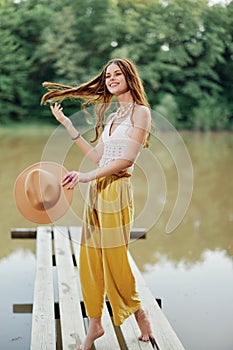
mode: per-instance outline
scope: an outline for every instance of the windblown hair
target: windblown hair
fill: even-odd
[[[96,134],[93,142],[97,140],[99,135],[99,128],[104,126],[104,118],[113,96],[108,90],[105,83],[107,67],[111,64],[116,64],[120,68],[124,75],[129,89],[136,104],[140,105],[149,106],[144,89],[137,71],[133,63],[126,59],[120,59],[116,58],[109,61],[103,68],[101,73],[89,81],[76,87],[48,82],[44,82],[42,85],[50,90],[41,98],[41,104],[50,103],[57,101],[61,101],[67,98],[79,98],[87,100],[82,105],[82,109],[89,105],[94,104],[97,119],[95,129]]]

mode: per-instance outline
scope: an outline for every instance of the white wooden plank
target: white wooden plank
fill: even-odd
[[[63,350],[75,349],[82,344],[85,338],[85,332],[83,320],[77,286],[77,272],[73,264],[72,255],[70,245],[70,241],[67,227],[54,227],[54,234],[55,254],[57,270],[58,280],[59,301],[60,315]]]
[[[82,228],[77,226],[71,226],[73,227],[69,227],[70,236],[74,253],[75,255],[78,271],[79,269],[79,258],[80,246],[81,242]]]
[[[54,313],[54,298],[53,281],[52,258],[52,240],[50,227],[38,227],[37,231],[36,270],[36,274],[34,292],[34,298],[32,320],[31,343],[30,350],[56,350],[55,318]]]
[[[102,324],[105,331],[104,335],[96,340],[94,343],[95,347],[96,350],[120,350],[120,346],[112,323],[111,318],[108,311],[106,303],[104,305],[102,316]]]
[[[152,350],[153,348],[150,342],[143,342],[138,340],[138,336],[141,334],[137,323],[135,319],[134,315],[129,316],[120,327],[124,338],[125,342],[127,345],[128,350]]]
[[[142,300],[142,304],[145,310],[147,310],[152,327],[156,342],[158,346],[159,350],[184,350],[184,348],[170,324],[166,318],[163,312],[158,305],[154,297],[145,282],[135,262],[129,252],[129,259],[134,275],[136,279],[137,285],[141,300]]]

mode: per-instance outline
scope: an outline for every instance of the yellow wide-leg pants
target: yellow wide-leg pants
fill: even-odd
[[[114,175],[95,180],[90,183],[89,193],[85,209],[82,236],[82,240],[80,250],[80,275],[82,291],[86,311],[89,317],[94,318],[101,317],[104,302],[106,294],[110,302],[113,314],[113,318],[115,325],[119,325],[123,323],[125,319],[141,307],[139,296],[136,290],[136,283],[128,259],[128,242],[130,238],[130,230],[132,225],[134,209],[133,204],[133,195],[129,174],[123,174],[121,175]]]

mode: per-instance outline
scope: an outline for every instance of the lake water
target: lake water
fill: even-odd
[[[131,241],[130,250],[148,285],[155,296],[162,298],[164,312],[187,350],[233,350],[233,201],[232,197],[233,191],[233,133],[202,133],[180,132],[191,158],[194,180],[192,184],[192,174],[186,165],[183,157],[178,165],[170,150],[159,140],[152,138],[150,151],[146,150],[136,166],[132,180],[134,187],[136,211],[136,226],[148,228],[147,239]],[[11,240],[9,230],[13,227],[35,227],[36,225],[22,217],[16,208],[13,195],[14,182],[19,173],[27,167],[41,160],[63,161],[68,170],[88,167],[77,148],[71,146],[64,133],[54,134],[54,129],[44,127],[40,128],[26,127],[28,128],[0,129],[1,146],[0,151],[0,195],[1,200],[0,223],[0,272],[1,290],[0,307],[1,313],[0,350],[29,350],[31,323],[31,314],[14,313],[14,304],[32,304],[35,272],[35,240]],[[189,194],[193,185],[191,203],[188,207],[189,198],[182,198],[186,205],[179,214],[182,221],[172,232],[166,234],[166,227],[177,197],[181,194],[180,188]],[[82,214],[82,191],[86,189],[81,186],[76,192],[73,204],[73,216],[63,223],[80,225]],[[142,170],[146,163],[147,173]],[[186,183],[181,178],[188,179]]]

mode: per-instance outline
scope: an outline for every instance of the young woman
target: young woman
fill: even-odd
[[[80,250],[80,276],[83,296],[86,309],[90,321],[89,328],[84,344],[79,349],[90,350],[93,342],[105,333],[101,323],[101,318],[105,295],[106,293],[110,302],[113,314],[113,320],[116,325],[122,324],[127,317],[134,314],[141,332],[138,340],[146,342],[153,339],[150,323],[146,313],[143,309],[136,289],[135,280],[128,261],[127,250],[133,218],[133,196],[130,180],[133,170],[133,166],[142,147],[147,146],[151,125],[151,117],[148,103],[137,71],[133,63],[125,59],[114,59],[109,61],[98,76],[86,83],[76,87],[50,83],[42,84],[51,90],[42,97],[42,103],[50,102],[53,115],[67,130],[72,138],[83,153],[99,167],[85,173],[77,171],[71,171],[65,177],[62,184],[72,189],[80,182],[89,182],[89,195],[86,205],[83,222],[82,239]],[[83,107],[95,103],[97,120],[95,129],[96,133],[94,141],[98,141],[94,147],[87,142],[74,127],[70,119],[64,115],[61,105],[57,102],[69,97],[86,99]],[[110,105],[113,96],[117,97],[119,106],[116,112],[110,114],[105,122],[105,115]],[[100,136],[100,129],[104,129]]]

